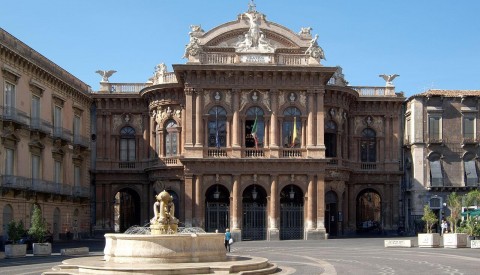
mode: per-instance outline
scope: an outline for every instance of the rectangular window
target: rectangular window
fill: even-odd
[[[8,82],[5,82],[5,95],[4,108],[5,106],[4,114],[7,116],[11,116],[15,114],[15,85],[12,84]]]
[[[80,166],[76,165],[74,167],[74,186],[80,186],[81,184],[81,171]]]
[[[408,119],[407,117],[405,128],[405,140],[407,144],[409,144],[411,139],[410,138],[410,133],[411,121],[410,116]]]
[[[478,178],[476,168],[476,162],[474,158],[473,160],[467,161],[464,162],[465,180],[466,186],[477,186],[478,180]]]
[[[435,160],[437,161],[430,161],[430,167],[431,185],[432,187],[436,187],[443,186],[443,175],[442,173],[440,160]]]
[[[81,120],[80,116],[76,115],[74,116],[73,127],[74,143],[78,144],[80,142],[81,130]]]
[[[32,155],[32,160],[31,158],[32,164],[31,170],[32,168],[31,175],[32,179],[40,179],[40,160],[41,160],[40,156],[36,155]]]
[[[40,127],[40,97],[34,95],[32,96],[31,115],[31,127],[35,129],[39,129]]]
[[[441,135],[441,117],[439,116],[429,116],[429,137],[431,141],[441,141],[442,136]]]
[[[53,120],[54,128],[54,135],[57,137],[61,137],[62,135],[62,108],[58,106],[55,106],[54,109],[54,116]]]
[[[472,142],[475,138],[475,117],[471,116],[466,116],[464,117],[463,118],[463,135],[464,139],[472,140]]]
[[[7,147],[6,151],[6,155],[5,170],[5,175],[14,175],[14,150],[12,149],[8,149]]]
[[[62,183],[62,165],[60,161],[55,161],[54,164],[54,182],[57,183]]]

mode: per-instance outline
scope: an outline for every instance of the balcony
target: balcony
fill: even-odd
[[[479,142],[479,140],[472,137],[470,138],[463,138],[462,141],[462,147],[469,145],[477,145]]]
[[[87,137],[80,135],[73,135],[73,144],[81,146],[85,148],[89,148],[90,146],[90,139]]]
[[[365,86],[351,86],[350,88],[358,92],[361,98],[362,97],[394,97],[396,96],[394,87],[385,87]]]
[[[16,176],[6,175],[0,176],[0,187],[2,188],[36,192],[41,193],[59,195],[70,196],[75,195],[78,197],[89,197],[89,187],[79,186],[75,191],[71,185],[50,181],[45,180],[28,178]]]
[[[286,158],[302,158],[304,149],[297,148],[294,148],[290,149],[282,149],[281,152],[281,157]]]
[[[245,149],[244,152],[244,157],[247,158],[264,158],[265,156],[265,151],[263,148],[259,148],[257,149],[253,148],[251,149]]]
[[[0,106],[0,118],[5,121],[10,121],[20,125],[24,125],[28,126],[29,124],[29,117],[26,112],[21,111],[16,108],[8,106]]]
[[[69,130],[62,127],[55,127],[54,126],[52,135],[55,139],[56,138],[63,140],[67,142],[72,142],[72,132]]]
[[[428,137],[428,146],[433,145],[442,145],[444,144],[444,140],[440,137]]]
[[[52,130],[53,128],[51,123],[47,121],[43,120],[39,118],[30,118],[30,130],[34,131],[38,131],[48,135],[50,135],[52,134]]]

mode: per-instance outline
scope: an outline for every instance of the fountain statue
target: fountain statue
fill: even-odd
[[[168,192],[164,190],[156,196],[156,201],[153,206],[154,212],[154,217],[150,221],[151,235],[172,234],[177,233],[178,223],[178,219],[174,217],[175,211],[175,207],[173,202],[173,198]]]
[[[64,274],[101,274],[105,275],[124,274],[209,274],[217,273],[240,274],[271,274],[279,271],[276,264],[269,263],[267,258],[258,257],[227,255],[224,245],[224,233],[208,233],[198,228],[188,228],[177,232],[179,220],[175,216],[175,208],[172,196],[165,190],[156,195],[156,201],[153,205],[154,216],[150,221],[150,227],[134,227],[133,230],[128,230],[123,234],[114,233],[105,235],[106,244],[104,250],[104,256],[74,258],[64,260],[62,265],[54,267],[52,272],[44,272],[43,275]]]

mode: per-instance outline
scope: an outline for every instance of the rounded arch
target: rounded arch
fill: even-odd
[[[58,240],[60,238],[61,228],[61,211],[59,207],[57,207],[54,209],[53,216],[53,232],[52,232],[54,240]]]
[[[215,147],[219,148],[222,147],[226,147],[227,135],[227,111],[221,106],[215,104],[208,112],[208,147]]]
[[[242,193],[243,222],[242,233],[242,240],[265,240],[266,238],[267,216],[266,212],[267,194],[266,190],[261,185],[255,184],[251,184],[244,189]]]
[[[127,162],[135,161],[136,157],[136,140],[135,138],[136,132],[134,128],[130,126],[126,126],[120,129],[120,140],[119,149],[120,161],[129,161]]]
[[[114,200],[113,210],[114,215],[113,219],[115,232],[123,232],[130,227],[134,225],[141,225],[141,221],[140,219],[141,215],[140,202],[141,202],[139,194],[137,191],[128,187],[120,189],[115,193]]]
[[[218,230],[220,232],[224,232],[229,226],[229,221],[230,217],[229,213],[230,205],[230,193],[227,187],[221,184],[215,183],[208,187],[205,193],[205,232],[214,232]]]
[[[280,203],[292,203],[304,206],[304,193],[303,191],[298,185],[294,184],[288,184],[281,189],[280,194]]]
[[[245,123],[244,127],[245,137],[244,143],[246,148],[253,148],[264,147],[265,135],[265,121],[264,117],[265,113],[261,107],[256,106],[252,106],[246,110],[245,115]]]
[[[285,148],[301,148],[302,138],[302,125],[301,112],[299,108],[290,106],[292,107],[286,107],[283,111],[282,136],[282,143]]]
[[[3,226],[2,224],[3,231],[6,237],[5,240],[8,240],[7,228],[9,223],[14,220],[14,215],[13,208],[10,204],[6,204],[3,208]]]
[[[380,193],[375,190],[371,188],[368,188],[363,190],[357,195],[356,200],[356,212],[357,230],[360,232],[381,232],[382,208],[382,199]]]
[[[367,127],[362,131],[361,135],[360,148],[361,162],[376,162],[376,153],[377,149],[376,138],[376,132],[371,128]]]
[[[280,194],[280,239],[283,240],[299,239],[303,239],[304,227],[304,193],[300,187],[294,184],[288,184],[281,189]]]
[[[164,149],[165,155],[166,157],[177,156],[179,151],[179,128],[177,122],[173,119],[169,119],[164,122]]]

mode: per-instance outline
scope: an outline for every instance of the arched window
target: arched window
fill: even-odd
[[[282,138],[283,138],[282,142],[285,148],[300,148],[301,144],[302,136],[302,130],[301,113],[299,109],[295,107],[289,107],[283,112],[284,118],[282,128]]]
[[[170,120],[166,122],[165,135],[165,154],[167,157],[172,156],[176,156],[178,153],[177,147],[178,141],[178,130],[176,122],[174,120]]]
[[[227,120],[226,111],[223,107],[219,106],[215,106],[210,109],[209,113],[208,122],[208,147],[216,147],[218,148],[226,146],[226,122]]]
[[[247,110],[246,114],[245,123],[245,135],[246,133],[245,142],[245,147],[250,148],[254,147],[256,148],[264,146],[264,138],[265,134],[264,132],[265,128],[264,121],[264,113],[262,109],[258,107],[252,107]]]
[[[122,128],[120,132],[120,160],[123,161],[135,161],[136,150],[135,131],[132,127],[127,126],[127,127]]]
[[[336,157],[337,155],[337,125],[334,121],[330,120],[326,122],[325,127],[325,135],[324,133],[325,138],[324,139],[326,150],[325,155],[326,153],[326,157]]]
[[[362,132],[362,136],[360,146],[361,154],[361,162],[376,162],[376,134],[374,130],[370,128],[365,128]]]

